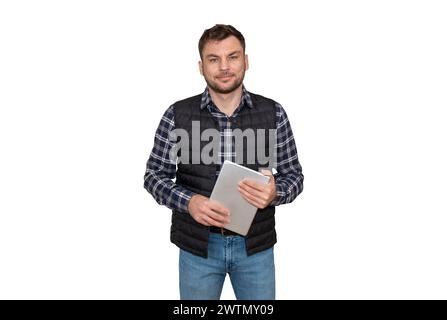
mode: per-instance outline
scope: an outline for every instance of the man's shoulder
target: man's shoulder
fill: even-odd
[[[198,94],[198,95],[193,96],[177,101],[173,104],[171,105],[172,111],[172,115],[176,122],[181,120],[182,119],[190,119],[193,114],[197,114],[199,111],[202,99],[202,94]]]
[[[263,95],[247,91],[249,94],[254,103],[258,102],[258,103],[262,102],[274,104],[274,105],[278,104],[274,99],[267,97],[263,96]]]
[[[278,112],[278,107],[280,107],[280,104],[276,101],[275,100],[256,93],[246,91],[248,92],[254,106],[258,106],[261,105],[270,110],[273,108],[274,112]]]
[[[198,94],[181,100],[179,100],[174,103],[173,104],[174,107],[179,106],[185,106],[190,105],[194,103],[201,102],[202,94]]]

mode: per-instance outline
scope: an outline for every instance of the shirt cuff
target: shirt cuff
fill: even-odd
[[[189,202],[193,195],[195,195],[195,193],[185,188],[181,191],[181,199],[179,203],[179,205],[177,209],[182,212],[187,213],[189,212],[188,209]]]
[[[277,195],[275,199],[269,204],[272,206],[277,206],[282,204],[285,203],[286,198],[286,194],[284,186],[280,183],[276,182],[276,191]]]

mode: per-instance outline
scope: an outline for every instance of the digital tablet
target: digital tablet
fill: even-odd
[[[261,183],[267,184],[269,180],[269,176],[265,176],[261,173],[227,160],[225,160],[215,184],[210,199],[220,203],[230,211],[230,223],[225,225],[224,228],[245,236],[248,232],[257,211],[257,208],[244,199],[238,189],[238,183],[245,178],[251,179]]]

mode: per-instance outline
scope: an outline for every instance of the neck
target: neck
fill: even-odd
[[[215,91],[208,87],[209,92],[212,100],[219,110],[226,114],[227,116],[231,116],[236,108],[239,106],[242,96],[242,83],[238,88],[231,92],[225,94],[219,93]]]

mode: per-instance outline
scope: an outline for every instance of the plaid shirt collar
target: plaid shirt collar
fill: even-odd
[[[214,103],[212,101],[209,91],[208,87],[206,87],[206,88],[202,95],[201,104],[200,109],[202,110],[206,107],[208,106],[216,108]],[[249,108],[253,108],[254,106],[251,98],[250,95],[243,85],[242,87],[242,93],[241,102],[238,108],[236,109],[240,109],[241,106],[248,106]]]

